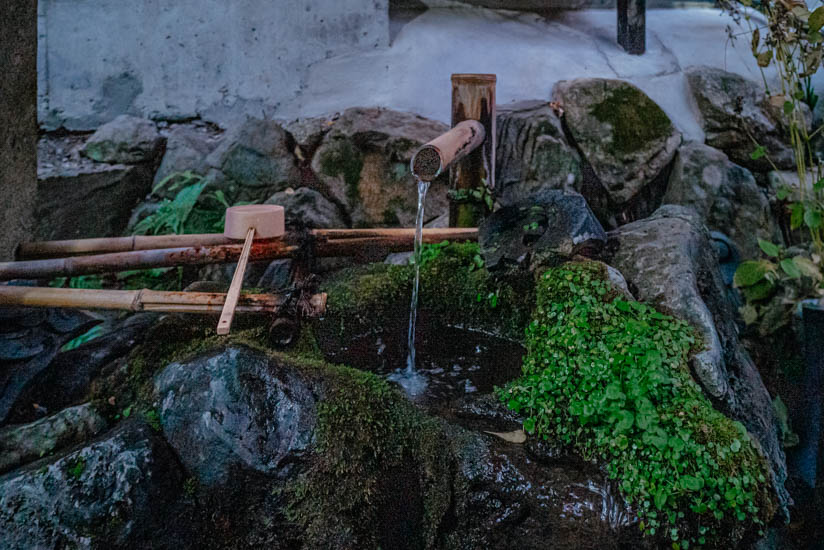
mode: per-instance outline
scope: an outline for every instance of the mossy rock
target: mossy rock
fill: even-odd
[[[351,226],[360,228],[382,226],[409,226],[414,224],[417,207],[417,190],[409,165],[413,153],[420,146],[449,129],[444,124],[414,114],[379,108],[351,108],[329,123],[327,130],[311,159],[311,167],[318,180],[320,190],[329,198],[338,204]],[[426,199],[426,210],[432,219],[448,210],[446,180],[442,177],[432,183]]]
[[[596,175],[611,201],[616,205],[623,205],[632,199],[670,164],[681,141],[681,135],[663,110],[637,87],[625,81],[595,78],[587,78],[558,82],[552,96],[564,108],[564,122],[569,133]]]

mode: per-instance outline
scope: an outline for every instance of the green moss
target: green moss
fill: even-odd
[[[92,387],[91,397],[98,411],[111,421],[119,421],[123,408],[130,408],[142,412],[143,419],[154,428],[152,417],[153,375],[170,363],[183,360],[228,344],[241,344],[260,350],[267,350],[267,336],[265,327],[261,325],[245,328],[241,322],[229,336],[219,336],[215,334],[213,321],[209,318],[192,316],[182,317],[170,316],[163,319],[152,327],[141,344],[133,348],[118,368],[107,376],[96,381]]]
[[[537,306],[526,335],[527,354],[524,360],[523,376],[499,392],[502,399],[527,417],[523,427],[529,433],[566,444],[586,459],[598,459],[638,512],[642,531],[680,548],[703,543],[717,548],[732,547],[748,532],[760,529],[773,514],[776,506],[767,488],[768,467],[745,428],[716,411],[691,376],[687,362],[696,342],[691,328],[685,323],[662,314],[645,305],[624,300],[609,283],[602,263],[569,264],[548,270],[541,276],[537,288]]]
[[[328,392],[318,407],[315,453],[311,467],[287,489],[288,501],[287,516],[301,527],[308,547],[339,547],[330,540],[354,547],[376,547],[380,545],[381,511],[388,498],[412,499],[417,491],[404,494],[391,490],[393,478],[400,472],[410,473],[422,497],[422,515],[412,536],[420,535],[419,546],[432,547],[438,527],[451,502],[448,454],[444,449],[441,423],[419,411],[399,392],[382,379],[372,374],[344,367],[326,367],[323,372]]]
[[[86,468],[86,461],[84,457],[78,457],[68,468],[67,472],[72,478],[76,479],[80,479]]]
[[[421,266],[419,308],[432,314],[433,318],[448,325],[465,326],[496,333],[508,338],[520,339],[529,319],[534,301],[532,277],[525,273],[516,272],[494,277],[483,266],[477,245],[473,243],[453,244],[441,247],[439,252]],[[342,343],[349,341],[353,335],[371,331],[379,331],[395,322],[403,322],[407,318],[414,273],[414,267],[379,264],[371,264],[346,270],[324,286],[323,290],[328,293],[327,311],[325,319],[320,326],[323,333],[318,336],[338,338]]]
[[[349,141],[341,140],[334,146],[323,151],[320,158],[320,167],[322,172],[327,175],[334,177],[341,176],[346,184],[346,188],[347,197],[351,200],[357,200],[359,197],[358,185],[363,164],[363,156]]]
[[[625,154],[636,152],[650,142],[667,136],[672,130],[672,123],[662,109],[641,91],[629,85],[624,85],[610,91],[603,101],[591,107],[590,112],[597,120],[612,125],[612,138],[610,147],[614,153]]]

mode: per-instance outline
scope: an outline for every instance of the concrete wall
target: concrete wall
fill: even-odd
[[[389,36],[387,0],[41,0],[38,13],[39,51],[39,119],[43,128],[91,129],[121,113],[167,118],[200,116],[223,123],[250,114],[257,116],[276,116],[280,103],[300,95],[308,67],[323,59],[388,46]]]
[[[36,190],[36,150],[37,130],[36,107],[36,18],[37,0],[3,1],[0,7],[0,99],[0,261],[10,260],[16,243],[29,238]]]

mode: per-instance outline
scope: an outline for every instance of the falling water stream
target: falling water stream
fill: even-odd
[[[403,387],[407,394],[414,396],[421,394],[427,386],[426,378],[415,369],[415,331],[420,273],[420,268],[425,198],[430,182],[417,179],[418,195],[418,202],[416,220],[416,228],[413,254],[415,274],[410,309],[410,314],[408,332],[408,352],[406,369],[398,371],[389,376],[389,379],[396,382]]]

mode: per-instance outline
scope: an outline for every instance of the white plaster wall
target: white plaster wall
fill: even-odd
[[[221,122],[249,114],[260,116],[276,113],[280,104],[301,94],[307,69],[317,62],[330,57],[368,51],[389,45],[387,0],[39,0],[39,121],[45,128],[91,129],[123,112],[152,117],[190,117],[198,115]]]

